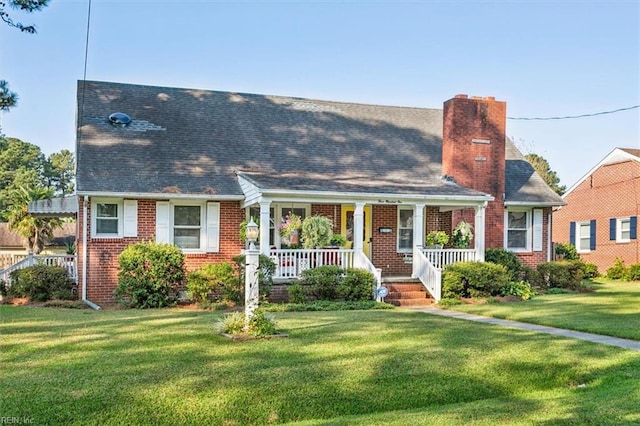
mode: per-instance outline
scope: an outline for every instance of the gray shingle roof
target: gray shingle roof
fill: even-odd
[[[87,81],[78,83],[77,193],[173,193],[207,195],[243,196],[235,174],[240,171],[261,187],[295,190],[406,194],[482,196],[480,192],[441,181],[442,141],[442,110],[345,103],[286,97]],[[126,128],[113,127],[107,117],[114,112],[124,112],[133,119]]]
[[[544,181],[529,162],[528,163],[524,157],[511,140],[507,138],[506,142],[505,163],[505,174],[506,178],[505,185],[505,202],[533,204],[562,205],[566,204],[559,195],[554,192]]]

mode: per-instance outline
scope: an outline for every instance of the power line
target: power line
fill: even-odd
[[[586,114],[571,116],[544,117],[507,117],[507,119],[514,120],[555,120],[572,119],[588,117],[610,114],[619,112],[624,111],[640,108],[640,105],[634,105],[634,106],[608,111]]]

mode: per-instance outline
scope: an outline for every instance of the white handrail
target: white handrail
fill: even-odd
[[[382,271],[380,268],[376,268],[370,260],[364,253],[363,251],[359,251],[355,253],[354,262],[354,267],[363,269],[369,271],[374,277],[374,288],[372,289],[374,297],[379,303],[383,300],[378,295],[378,289],[381,285],[382,281]]]
[[[416,246],[414,249],[413,257],[414,273],[416,279],[417,277],[429,292],[436,302],[439,302],[441,298],[441,283],[442,277],[441,270],[434,265],[425,254],[421,246]]]
[[[0,280],[7,282],[10,282],[10,274],[14,271],[36,265],[40,265],[57,266],[65,268],[72,279],[77,282],[77,259],[76,255],[34,255],[33,253],[29,253],[26,257],[0,272]]]

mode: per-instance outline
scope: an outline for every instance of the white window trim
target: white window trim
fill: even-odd
[[[412,207],[400,207],[400,205],[397,209],[397,213],[396,226],[397,232],[396,245],[397,253],[413,253],[413,247],[406,248],[400,248],[400,231],[401,229],[405,230],[410,228],[404,227],[400,228],[400,213],[402,210],[406,211],[410,211],[412,219],[415,215],[414,208]],[[411,229],[412,233],[412,237],[414,228],[412,225]],[[413,241],[411,245],[413,246]],[[426,215],[425,218],[426,221]]]
[[[191,206],[200,207],[200,236],[199,240],[200,244],[199,248],[178,248],[185,253],[201,253],[206,251],[206,215],[205,202],[182,200],[170,200],[169,219],[169,236],[171,244],[175,245],[174,241],[175,219],[175,207],[180,206]]]
[[[631,217],[624,217],[622,218],[617,218],[616,221],[616,243],[627,243],[631,242],[631,238],[623,238],[622,235],[622,225],[623,221],[628,223],[629,231],[631,230]]]
[[[504,220],[504,249],[517,253],[521,253],[532,252],[532,229],[533,227],[532,222],[533,210],[524,208],[510,208],[505,211]],[[508,237],[509,229],[508,225],[509,223],[508,219],[511,212],[522,212],[527,213],[526,218],[526,247],[512,248],[508,247]],[[521,228],[513,228],[515,230]]]
[[[588,253],[592,250],[590,249],[591,245],[591,221],[576,221],[575,239],[576,247],[576,251],[579,253]],[[581,244],[582,237],[581,239],[580,228],[585,225],[589,230],[589,248],[585,249],[581,249]]]
[[[122,198],[91,198],[91,234],[92,238],[123,238],[123,233],[124,211]],[[118,232],[106,234],[106,233],[97,234],[97,204],[116,204],[118,213],[117,217],[118,225]]]

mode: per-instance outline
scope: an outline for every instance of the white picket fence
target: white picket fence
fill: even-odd
[[[66,269],[70,277],[77,282],[77,255],[37,255],[30,253],[21,257],[20,259],[16,259],[15,263],[0,270],[0,281],[10,282],[10,275],[13,271],[23,269],[32,266],[39,265],[58,266]]]

